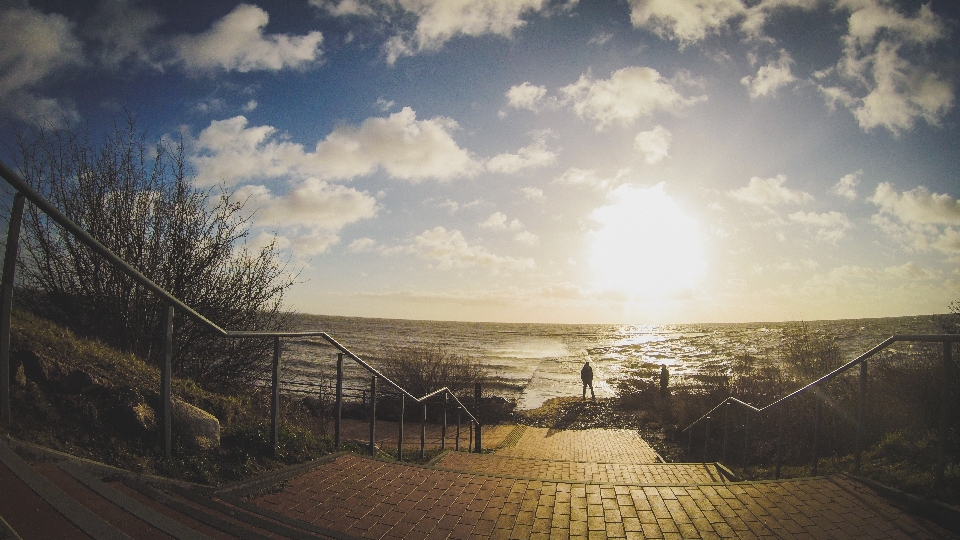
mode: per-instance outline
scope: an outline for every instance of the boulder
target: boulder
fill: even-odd
[[[219,447],[220,443],[220,424],[217,418],[211,414],[199,408],[175,398],[172,402],[172,426],[174,434],[180,443],[187,447],[202,449],[209,449]]]

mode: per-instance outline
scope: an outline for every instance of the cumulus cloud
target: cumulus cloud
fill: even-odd
[[[27,121],[42,118],[56,122],[62,113],[70,117],[75,116],[68,106],[53,98],[39,95],[36,91],[38,85],[54,76],[66,67],[83,63],[82,45],[75,35],[73,26],[66,17],[56,14],[46,14],[31,8],[0,9],[0,110],[13,116]]]
[[[515,30],[525,25],[523,16],[541,11],[547,4],[546,0],[398,0],[396,6],[405,13],[413,15],[417,21],[416,28],[411,32],[400,33],[388,40],[384,47],[388,63],[392,64],[401,56],[411,56],[424,51],[437,51],[452,38],[459,36],[478,36],[490,34],[510,38]]]
[[[600,178],[596,171],[572,167],[568,169],[557,178],[553,180],[553,183],[572,185],[582,185],[597,188],[604,188],[609,185],[609,181],[605,179]]]
[[[817,240],[835,243],[844,236],[846,230],[853,226],[845,214],[834,211],[819,214],[814,212],[807,212],[799,211],[788,215],[789,219],[798,223],[815,228],[817,231]]]
[[[778,61],[772,61],[759,68],[757,74],[752,77],[748,76],[741,78],[741,83],[748,88],[751,99],[775,95],[779,89],[795,81],[796,77],[791,73],[791,66],[794,62],[788,52],[782,50]]]
[[[364,237],[353,240],[348,246],[348,250],[352,253],[358,253],[369,252],[375,250],[378,244],[374,239]]]
[[[647,67],[627,67],[614,72],[609,79],[596,79],[589,73],[581,75],[578,81],[560,89],[564,103],[570,103],[579,116],[595,121],[598,131],[613,123],[629,124],[642,117],[647,116],[659,111],[676,112],[683,108],[706,100],[706,96],[688,98],[681,95],[670,82],[664,79],[657,70]]]
[[[508,104],[512,107],[520,109],[527,109],[537,111],[541,109],[543,105],[547,91],[546,86],[537,86],[527,82],[523,83],[512,87],[507,92]]]
[[[529,246],[534,246],[539,244],[539,237],[535,234],[529,231],[521,231],[514,235],[514,240],[520,243],[525,244]]]
[[[359,0],[309,0],[310,4],[322,9],[335,16],[346,16],[350,15],[371,16],[375,14],[374,9],[369,5]]]
[[[669,149],[672,139],[672,133],[661,125],[657,125],[652,130],[640,132],[635,138],[635,146],[644,154],[646,163],[651,164],[655,164],[668,157]]]
[[[463,235],[459,230],[448,230],[441,225],[420,234],[407,244],[383,250],[382,254],[389,255],[400,253],[410,253],[415,254],[424,259],[435,262],[440,269],[462,268],[477,266],[489,267],[494,273],[503,270],[521,270],[534,268],[535,264],[533,258],[525,258],[521,259],[493,254],[482,246],[469,244]]]
[[[245,72],[261,70],[277,71],[286,68],[302,68],[317,62],[321,57],[322,34],[316,31],[300,36],[284,34],[264,34],[264,28],[269,20],[269,15],[259,7],[248,4],[240,4],[229,13],[215,22],[209,30],[197,35],[182,35],[172,41],[178,59],[188,69],[194,71],[210,71],[223,70]]]
[[[935,249],[949,255],[960,255],[960,200],[949,195],[933,193],[923,186],[899,194],[890,183],[884,182],[877,186],[874,195],[866,199],[879,207],[879,212],[872,217],[872,222],[892,237],[909,248],[921,251]]]
[[[498,230],[504,230],[508,229],[513,230],[519,230],[523,228],[523,224],[517,218],[508,223],[508,218],[503,212],[495,212],[482,222],[479,223],[479,227],[484,228]]]
[[[300,256],[322,253],[339,241],[338,232],[345,226],[360,220],[374,218],[379,208],[375,199],[365,192],[312,178],[304,181],[283,195],[277,195],[264,185],[246,185],[236,190],[235,195],[238,199],[247,201],[247,208],[254,211],[254,223],[258,226],[279,229],[295,253]]]
[[[416,183],[425,179],[445,180],[475,174],[481,165],[454,141],[450,133],[458,127],[455,121],[441,117],[418,121],[413,110],[406,107],[386,118],[370,117],[358,126],[340,126],[318,143],[312,152],[305,150],[302,145],[288,141],[271,126],[247,126],[248,120],[242,116],[213,122],[192,141],[194,152],[190,158],[197,171],[197,182],[205,186],[220,183],[235,184],[245,180],[272,178],[291,178],[349,179],[370,174],[380,169],[392,177]]]
[[[856,188],[859,184],[863,171],[862,169],[844,176],[829,190],[834,194],[852,201],[857,197]]]
[[[840,81],[820,85],[820,89],[830,106],[835,107],[838,103],[851,110],[864,132],[880,126],[896,135],[905,130],[911,130],[920,118],[932,125],[938,125],[944,114],[953,106],[953,86],[939,74],[933,61],[926,54],[912,55],[908,60],[906,51],[925,51],[946,37],[945,24],[925,3],[912,15],[902,13],[893,4],[880,0],[839,0],[837,9],[849,13],[847,32],[843,39],[844,53],[834,70]]]
[[[509,173],[515,173],[523,169],[540,167],[552,164],[558,155],[547,147],[546,138],[549,132],[539,132],[534,134],[534,142],[528,146],[520,148],[517,153],[503,153],[490,158],[486,165],[488,170],[496,172]]]
[[[779,204],[800,204],[814,200],[813,196],[801,190],[795,190],[785,187],[787,178],[782,174],[775,177],[765,179],[757,177],[752,177],[747,186],[736,190],[728,191],[727,195],[737,200],[768,209]]]
[[[631,15],[631,21],[634,27],[648,29],[663,38],[678,41],[682,47],[703,40],[713,34],[718,34],[730,29],[738,29],[752,39],[765,39],[763,28],[772,13],[779,9],[790,7],[809,9],[817,5],[817,0],[762,0],[755,2],[749,2],[750,8],[741,0],[700,0],[686,1],[664,0],[629,0]]]
[[[542,189],[531,186],[527,186],[519,189],[523,195],[525,199],[530,200],[543,200],[545,196]]]

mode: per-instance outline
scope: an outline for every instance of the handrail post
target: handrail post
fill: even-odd
[[[457,411],[456,436],[455,449],[458,452],[460,448],[460,444],[461,418],[461,407],[457,406]]]
[[[427,405],[425,401],[422,404],[422,421],[421,426],[420,449],[420,460],[424,459],[425,455],[426,426],[427,416]]]
[[[279,336],[274,338],[274,350],[272,368],[272,386],[271,409],[271,446],[274,457],[277,457],[279,450],[279,378],[281,354],[281,345]]]
[[[934,484],[937,488],[942,485],[945,467],[950,425],[950,405],[953,375],[952,343],[948,341],[943,341],[942,369],[941,408],[936,467],[934,474]]]
[[[160,387],[162,415],[162,433],[164,449],[164,458],[169,461],[172,456],[172,397],[171,393],[172,373],[172,354],[174,311],[173,305],[167,305],[164,327],[163,359],[162,363]]]
[[[786,402],[781,402],[779,406],[778,432],[775,471],[775,479],[779,480],[781,475],[783,444],[784,425]]]
[[[335,401],[334,427],[335,433],[335,448],[338,452],[341,448],[341,422],[343,398],[343,353],[338,353],[337,358],[336,394]]]
[[[445,443],[447,423],[447,393],[445,392],[443,393],[442,416],[441,439],[441,450],[445,450]]]
[[[371,457],[375,457],[376,453],[375,441],[376,425],[377,386],[377,376],[373,375],[371,382],[370,419],[369,435],[370,439],[369,447]]]
[[[813,452],[811,473],[812,477],[818,475],[819,449],[820,428],[822,413],[822,401],[819,388],[815,388],[813,395],[816,401],[815,414],[814,434],[813,439]]]
[[[2,299],[2,307],[0,307],[0,425],[10,425],[11,421],[10,370],[10,332],[17,254],[19,247],[19,237],[25,200],[25,196],[18,192],[14,196],[13,205],[9,219],[7,239],[5,251],[1,291]]]
[[[473,447],[474,431],[474,420],[471,418],[469,422],[469,432],[468,451],[472,451]]]
[[[482,386],[480,382],[476,382],[475,387],[475,405],[477,422],[476,423],[476,453],[482,453],[482,428],[481,424],[482,420],[481,411]]]
[[[722,454],[721,458],[723,462],[727,462],[728,450],[729,421],[729,419],[731,402],[727,401],[724,406],[724,429],[723,433]]]
[[[704,420],[704,434],[704,444],[702,458],[702,463],[706,463],[707,459],[708,446],[709,438],[709,430],[711,417],[707,416]]]
[[[865,417],[868,367],[866,359],[860,363],[859,383],[858,412],[855,439],[854,466],[854,471],[859,473],[861,469],[861,458],[864,434],[865,430]]]
[[[687,430],[688,435],[687,448],[687,454],[689,457],[691,453],[692,455],[692,426],[690,426]]]
[[[403,460],[404,417],[405,409],[405,396],[402,392],[400,395],[400,406],[398,428],[398,437],[397,458],[398,462]]]
[[[751,419],[750,411],[748,410],[745,418],[744,441],[742,469],[745,476],[748,470],[749,460],[750,433]]]

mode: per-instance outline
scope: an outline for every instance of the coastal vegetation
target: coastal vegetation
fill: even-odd
[[[96,141],[86,132],[37,127],[19,137],[20,175],[65,214],[133,267],[179,299],[229,330],[276,330],[283,327],[282,300],[296,278],[287,271],[274,241],[260,247],[248,243],[252,210],[223,190],[201,190],[194,187],[185,159],[182,141],[147,142],[131,117],[119,117],[113,132]],[[77,332],[157,364],[161,353],[158,341],[165,309],[161,299],[109,264],[32,205],[26,206],[18,277],[19,288],[15,297],[20,305]],[[226,340],[213,335],[188,317],[176,315],[172,369],[208,389],[240,388],[268,371],[271,340]]]

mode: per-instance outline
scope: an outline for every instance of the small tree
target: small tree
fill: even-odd
[[[194,309],[226,329],[271,330],[283,323],[279,313],[283,295],[293,282],[278,259],[277,248],[272,244],[255,251],[245,246],[250,224],[242,202],[232,200],[226,193],[216,194],[194,188],[184,162],[182,142],[148,145],[130,118],[97,144],[88,133],[38,129],[29,137],[20,137],[20,174],[68,217],[135,268]],[[121,349],[157,361],[164,308],[162,301],[70,235],[31,205],[25,217],[23,285],[34,294],[27,307],[87,335],[97,337]],[[175,320],[173,368],[177,373],[191,377],[203,385],[224,388],[246,383],[265,372],[271,344],[265,340],[229,340],[217,337],[182,315]]]
[[[814,332],[803,322],[787,327],[783,331],[783,335],[778,351],[782,368],[789,371],[804,384],[811,382],[837,368],[842,364],[842,355],[834,337],[822,332]]]
[[[470,356],[452,353],[438,344],[430,346],[397,347],[386,350],[379,360],[383,373],[388,377],[416,396],[420,396],[443,387],[447,387],[456,394],[469,390],[475,382],[482,380],[486,375],[487,369],[479,359]]]

